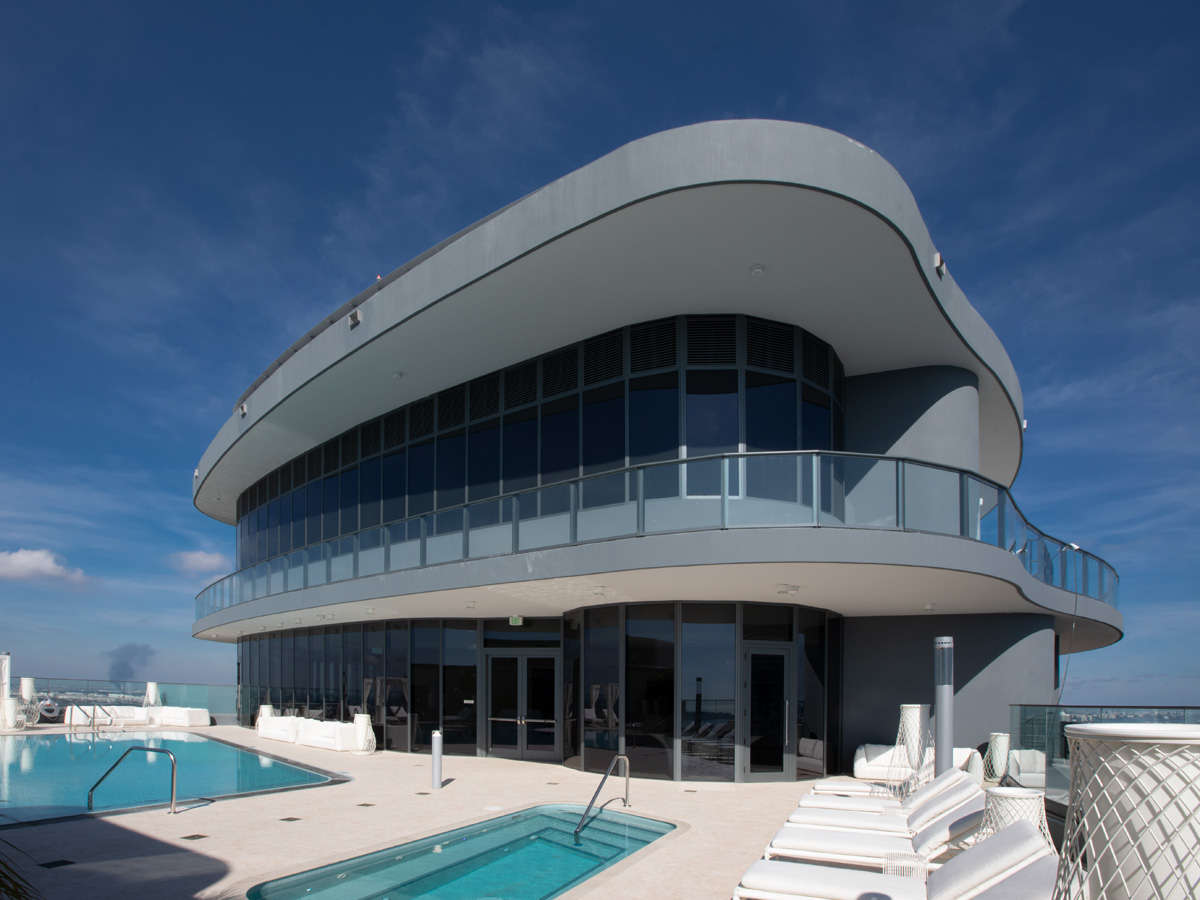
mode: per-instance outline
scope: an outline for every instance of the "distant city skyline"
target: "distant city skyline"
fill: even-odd
[[[234,533],[192,508],[191,471],[245,387],[292,342],[359,290],[462,227],[631,140],[678,125],[720,118],[778,118],[830,127],[882,154],[911,187],[933,238],[961,287],[1004,344],[1020,377],[1029,426],[1014,498],[1036,527],[1106,558],[1119,572],[1126,637],[1116,645],[1067,660],[1063,702],[1200,705],[1197,524],[1200,501],[1198,234],[1200,127],[1188,113],[1200,88],[1200,13],[1184,3],[1147,6],[1000,3],[982,9],[938,2],[865,10],[858,4],[762,7],[750,15],[716,3],[633,6],[441,4],[427,12],[375,4],[335,10],[264,7],[177,9],[120,1],[100,9],[52,6],[0,8],[0,206],[3,394],[0,400],[0,649],[12,651],[14,675],[233,683],[233,648],[191,639],[195,593],[233,568]]]

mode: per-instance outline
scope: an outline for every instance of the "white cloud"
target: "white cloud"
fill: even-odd
[[[19,549],[11,552],[0,551],[0,579],[19,580],[27,580],[47,578],[62,579],[72,582],[81,582],[86,579],[81,569],[69,569],[63,565],[58,556],[49,550],[43,549],[34,550]]]
[[[227,555],[217,552],[197,550],[195,551],[182,551],[171,554],[170,559],[171,565],[178,571],[184,574],[197,576],[227,573],[232,570],[232,563]]]

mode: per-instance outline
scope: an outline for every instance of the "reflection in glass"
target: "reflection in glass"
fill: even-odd
[[[436,444],[436,462],[437,508],[441,509],[462,504],[465,500],[466,470],[466,434],[461,430],[438,437]]]
[[[410,707],[408,674],[409,632],[407,623],[389,622],[386,631],[386,700],[384,749],[403,751],[408,750],[408,711]]]
[[[748,748],[751,773],[782,773],[786,735],[785,718],[786,680],[786,659],[782,653],[767,653],[751,652],[749,656],[749,699]]]
[[[325,666],[324,685],[324,720],[329,721],[343,721],[344,674],[342,662],[342,641],[341,626],[327,626],[325,630],[325,645],[324,662]]]
[[[680,711],[681,723],[682,779],[687,780],[733,780],[736,700],[735,663],[735,604],[712,604],[684,603],[681,631],[682,658]]]
[[[563,709],[563,765],[579,769],[581,748],[580,723],[579,717],[581,682],[581,612],[574,612],[563,615],[563,667],[562,671],[563,685],[562,697]]]
[[[746,389],[746,452],[788,451],[797,449],[796,386],[794,379],[751,371],[745,373]],[[797,466],[793,457],[764,457],[747,460],[746,491],[748,496],[775,500],[795,502],[797,498]]]
[[[446,620],[442,631],[444,643],[443,658],[443,685],[442,728],[445,753],[475,755],[477,727],[476,694],[477,652],[477,629],[475,621],[458,621]]]
[[[629,379],[629,464],[634,465],[679,458],[678,374],[672,372]],[[646,499],[678,496],[678,473],[675,467],[655,467],[646,470],[643,476]]]
[[[673,778],[675,718],[674,678],[675,672],[675,628],[674,603],[631,605],[626,608],[626,636],[625,681],[626,699],[625,750],[633,769],[640,777]]]
[[[518,721],[519,715],[519,657],[492,656],[489,660],[490,669],[489,676],[490,692],[488,714],[489,740],[488,747],[489,751],[501,750],[516,753],[519,749]]]
[[[441,643],[440,628],[436,622],[413,622],[412,627],[411,704],[411,747],[414,752],[429,752],[432,732],[440,727],[440,693],[439,682],[441,655]]]
[[[584,765],[587,771],[604,772],[618,751],[620,727],[619,710],[620,667],[620,636],[618,628],[619,610],[614,607],[585,610],[584,650],[583,655],[585,670],[584,677],[583,718]]]
[[[687,374],[687,390],[685,411],[687,455],[693,457],[739,451],[738,401],[738,374],[736,370],[689,370]],[[721,463],[715,460],[691,464],[687,468],[687,493],[692,496],[713,496],[721,494]],[[731,495],[740,494],[736,481],[727,487]]]

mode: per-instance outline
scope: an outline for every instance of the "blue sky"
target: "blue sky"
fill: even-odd
[[[1107,558],[1119,570],[1127,636],[1117,646],[1071,659],[1063,701],[1200,705],[1198,521],[1200,517],[1200,299],[1200,8],[1184,3],[693,3],[179,4],[113,2],[0,4],[0,648],[13,651],[15,674],[105,678],[111,670],[164,681],[231,682],[233,650],[189,638],[197,590],[232,567],[233,532],[191,506],[191,471],[244,388],[293,340],[372,281],[474,220],[629,141],[666,128],[717,118],[776,117],[828,126],[876,149],[905,177],[955,278],[1007,347],[1023,384],[1029,428],[1015,498],[1034,525]]]

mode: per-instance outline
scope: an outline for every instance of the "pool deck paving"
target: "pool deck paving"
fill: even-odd
[[[158,809],[5,829],[0,836],[12,846],[4,850],[47,900],[136,900],[140,898],[244,898],[248,889],[261,882],[392,846],[543,803],[588,803],[600,776],[550,764],[457,756],[443,758],[443,788],[432,789],[430,756],[388,752],[360,756],[260,739],[252,730],[218,725],[197,732],[350,777],[345,783],[199,803],[181,803],[177,816]],[[758,857],[811,782],[750,784],[666,781],[634,778],[631,782],[629,812],[671,822],[678,828],[563,896],[564,900],[617,896],[631,900],[729,900],[742,872]],[[625,781],[613,774],[597,802],[620,811]]]

